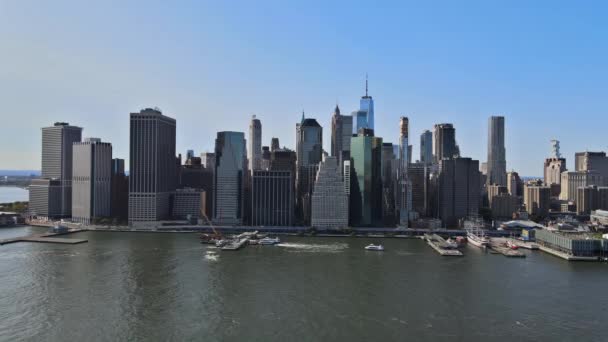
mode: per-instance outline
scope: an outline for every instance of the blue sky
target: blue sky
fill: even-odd
[[[156,105],[178,121],[177,151],[212,151],[217,130],[247,131],[250,116],[255,113],[263,122],[263,144],[268,145],[272,136],[280,137],[281,144],[295,149],[295,125],[304,110],[324,126],[324,145],[329,150],[330,117],[337,100],[344,114],[357,109],[360,96],[364,93],[365,72],[370,76],[370,95],[374,96],[376,111],[376,134],[391,142],[397,142],[399,116],[409,115],[416,159],[419,155],[419,134],[439,122],[454,122],[462,154],[485,162],[487,151],[487,118],[492,115],[506,116],[507,166],[525,175],[542,175],[542,161],[550,152],[549,139],[558,138],[571,167],[574,151],[608,150],[606,134],[608,99],[608,5],[600,1],[396,1],[392,2],[266,1],[50,1],[0,0],[0,101],[3,132],[0,136],[0,169],[38,169],[40,164],[40,128],[61,120],[84,127],[84,136],[94,136],[113,143],[115,157],[128,158],[128,113]]]

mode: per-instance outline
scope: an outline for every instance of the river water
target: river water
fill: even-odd
[[[88,243],[77,245],[21,243],[0,246],[0,340],[81,341],[179,341],[190,340],[223,341],[605,341],[608,335],[607,308],[608,263],[572,263],[538,252],[527,252],[528,258],[514,259],[485,253],[474,247],[465,247],[465,257],[441,257],[421,240],[384,239],[385,252],[363,251],[365,245],[379,240],[356,238],[306,238],[286,237],[280,246],[250,246],[236,252],[224,252],[199,244],[195,234],[83,232],[68,237],[89,239]],[[0,238],[24,235],[40,229],[27,227],[0,229]]]

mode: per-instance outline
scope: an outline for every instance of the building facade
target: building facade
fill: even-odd
[[[185,188],[181,189],[177,189],[172,195],[172,218],[182,220],[190,218],[191,219],[199,219],[204,211],[203,202],[204,191],[200,189]]]
[[[253,114],[249,127],[248,157],[249,159],[249,170],[253,172],[254,171],[262,169],[262,125],[260,120]]]
[[[432,131],[426,130],[421,134],[420,141],[420,162],[429,165],[433,163],[433,136]]]
[[[81,223],[87,225],[95,222],[96,219],[103,218],[107,218],[111,216],[112,164],[112,145],[97,138],[89,138],[82,142],[77,142],[73,146],[72,217],[72,221]]]
[[[331,156],[337,157],[340,161],[343,152],[350,152],[350,140],[352,136],[353,124],[353,116],[341,115],[339,107],[336,105],[332,118],[331,129]]]
[[[441,124],[436,124],[434,127],[433,140],[434,158],[436,163],[443,159],[451,159],[459,155],[459,151],[456,144],[455,133],[455,129],[452,124],[448,123],[443,123]]]
[[[381,176],[382,164],[382,138],[374,137],[372,130],[362,129],[357,136],[351,139],[351,158],[353,165],[352,169],[355,173],[350,175],[357,181],[351,183],[351,220],[354,225],[365,226],[376,225],[382,222],[382,180]]]
[[[214,174],[214,185],[213,189],[214,201],[214,209],[213,221],[218,224],[224,224],[239,225],[243,223],[244,216],[245,202],[244,198],[245,194],[246,150],[244,133],[240,132],[218,132],[215,144],[216,166]]]
[[[505,120],[503,116],[490,116],[488,123],[488,148],[487,171],[487,184],[495,184],[503,186],[507,186],[506,173],[506,163],[505,140]]]
[[[538,185],[526,184],[524,187],[524,203],[527,213],[531,215],[543,216],[547,214],[549,210],[551,202],[550,199],[551,192],[550,187]]]
[[[561,174],[561,186],[560,199],[563,200],[576,201],[577,189],[580,187],[586,187],[591,185],[602,186],[606,186],[606,180],[599,171],[592,170],[587,171],[566,171]]]
[[[294,222],[294,197],[293,180],[294,176],[291,170],[264,171],[260,170],[258,171],[253,171],[252,182],[252,209],[251,218],[253,226],[291,226]]]
[[[349,198],[345,191],[341,168],[338,158],[333,157],[325,157],[319,168],[316,178],[311,202],[312,206],[311,211],[311,226],[317,229],[339,229],[348,227],[349,213],[348,206]]]
[[[452,159],[442,159],[439,164],[438,205],[439,218],[442,220],[446,228],[453,228],[458,224],[458,220],[465,218],[469,216],[478,214],[480,203],[480,182],[479,161],[468,158],[454,158]]]
[[[176,150],[176,120],[164,115],[160,110],[147,108],[137,113],[130,113],[130,157],[129,180],[129,224],[146,226],[146,222],[153,222],[167,219],[170,215],[170,198],[176,187],[177,175]]]

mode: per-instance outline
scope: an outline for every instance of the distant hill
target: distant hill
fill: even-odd
[[[39,176],[41,171],[37,170],[0,170],[0,176],[28,176],[32,175]]]

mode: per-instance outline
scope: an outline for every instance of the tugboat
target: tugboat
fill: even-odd
[[[371,244],[367,246],[366,245],[365,250],[376,251],[384,251],[384,249],[383,245],[377,245]]]

